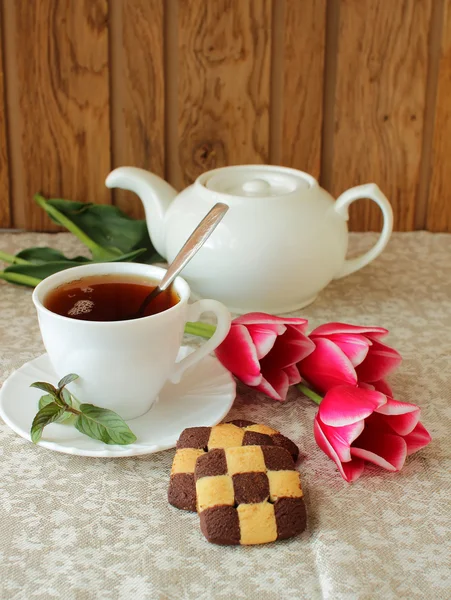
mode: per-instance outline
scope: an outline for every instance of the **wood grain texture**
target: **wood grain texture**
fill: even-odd
[[[414,228],[415,202],[418,185],[421,155],[427,67],[428,36],[431,11],[431,0],[341,0],[339,15],[339,35],[334,114],[335,127],[331,171],[332,193],[336,196],[351,186],[372,181],[376,182],[390,200],[394,209],[395,229],[409,230]],[[350,225],[355,230],[379,230],[381,225],[381,216],[377,207],[368,201],[359,201],[352,207]]]
[[[427,215],[427,229],[431,231],[451,232],[451,170],[450,166],[451,148],[451,0],[445,0],[443,24],[436,104],[435,109],[435,118],[431,166],[431,176],[429,192]]]
[[[323,94],[323,87],[326,15],[326,0],[286,0],[285,6],[283,44],[282,132],[280,158],[281,164],[308,172],[318,179],[320,173]]]
[[[7,228],[11,226],[10,203],[9,174],[6,128],[5,97],[4,62],[3,61],[3,23],[1,7],[0,8],[0,227]]]
[[[165,129],[164,125],[165,113],[163,45],[163,0],[115,0],[111,4],[112,20],[118,19],[117,27],[111,30],[112,112],[113,166],[129,165],[146,169],[164,177]],[[143,218],[144,212],[141,201],[136,195],[124,190],[114,190],[114,203],[129,215],[135,218]]]
[[[178,92],[178,138],[180,170],[177,183],[181,185],[191,183],[201,172],[225,165],[267,162],[269,153],[269,99],[271,19],[271,0],[216,0],[212,3],[201,0],[181,0],[178,4],[179,87]]]
[[[39,191],[48,196],[57,196],[82,201],[110,203],[110,192],[104,187],[104,179],[110,169],[109,98],[107,6],[106,0],[41,0],[34,2],[20,0],[9,4],[8,10],[13,10],[14,38],[17,51],[15,61],[17,93],[20,113],[19,128],[22,193],[14,195],[14,226],[37,230],[52,228],[47,217],[33,202],[33,195]]]

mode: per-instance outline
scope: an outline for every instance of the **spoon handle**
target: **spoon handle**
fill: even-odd
[[[190,260],[209,237],[225,215],[229,209],[229,206],[223,203],[217,203],[208,213],[189,237],[170,265],[165,275],[159,285],[160,290],[164,291],[172,283],[179,273]]]

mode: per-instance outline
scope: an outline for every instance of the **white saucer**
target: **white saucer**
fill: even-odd
[[[184,374],[182,381],[177,386],[168,382],[160,393],[158,401],[145,415],[127,422],[137,438],[137,443],[125,446],[105,444],[80,433],[71,425],[51,424],[44,429],[43,437],[38,445],[58,452],[75,455],[94,457],[115,457],[134,456],[154,453],[174,447],[180,434],[185,428],[195,426],[211,426],[220,422],[229,411],[235,398],[236,384],[231,374],[213,356],[208,356]],[[38,409],[38,402],[43,391],[29,387],[34,381],[44,381],[56,384],[58,378],[51,365],[46,353],[25,364],[7,379],[0,391],[0,416],[13,431],[30,441],[29,433],[32,421]],[[179,359],[190,352],[189,347],[182,347],[179,354]]]

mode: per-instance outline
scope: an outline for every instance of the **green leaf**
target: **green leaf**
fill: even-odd
[[[52,385],[46,382],[35,382],[29,386],[31,387],[39,389],[47,392],[52,397],[52,401],[56,403],[60,408],[64,408],[64,402],[59,396],[59,391]]]
[[[71,394],[66,388],[61,391],[61,395],[62,395],[65,402],[70,406],[79,411],[80,403],[73,394]]]
[[[76,429],[94,439],[99,440],[107,444],[112,444],[125,445],[133,443],[137,439],[124,420],[117,414],[109,409],[105,409],[89,404],[81,404],[79,408],[82,414],[78,416],[75,425]]]
[[[35,382],[30,385],[30,387],[40,389],[48,393],[53,396],[57,395],[57,389],[52,385],[46,382]]]
[[[16,264],[6,267],[3,272],[4,278],[8,280],[8,276],[23,277],[24,281],[9,279],[11,282],[26,285],[35,286],[41,280],[53,274],[75,266],[85,265],[91,261],[85,259],[81,262],[74,260],[68,260],[44,263]],[[110,260],[117,262],[130,262],[146,251],[145,249],[139,249],[127,254],[123,254]],[[34,278],[30,281],[26,278]]]
[[[145,253],[140,256],[140,262],[146,262],[151,259],[155,260],[159,258],[150,240],[145,220],[130,219],[115,206],[99,204],[85,203],[59,199],[44,200],[38,203],[48,212],[51,219],[69,228],[70,224],[74,224],[73,232],[84,243],[89,247],[95,261],[116,260],[122,255],[130,253],[138,249],[145,249]],[[64,222],[59,218],[55,218],[55,209],[63,218]]]
[[[75,266],[80,266],[88,263],[85,262],[68,261],[59,261],[37,264],[22,264],[10,265],[4,269],[4,274],[18,274],[35,278],[41,280],[53,274]]]
[[[58,383],[58,387],[60,391],[61,389],[67,385],[80,377],[77,374],[71,373],[62,378]]]
[[[54,398],[53,395],[49,394],[41,396],[41,397],[38,404],[39,410],[40,410],[49,404],[54,402]]]
[[[135,258],[139,257],[144,254],[148,252],[146,248],[139,248],[139,249],[131,251],[131,252],[114,257],[116,258],[111,259],[111,261],[118,262],[133,262]],[[106,262],[110,262],[107,260],[103,261]]]
[[[71,413],[67,411],[63,411],[61,416],[54,420],[57,423],[67,423],[75,421],[76,416]],[[39,401],[39,410],[43,409],[46,406],[54,402],[54,397],[48,394],[41,397]],[[69,402],[65,398],[66,403],[72,406],[71,398],[69,392]]]
[[[90,204],[59,199],[48,200],[38,193],[35,197],[36,203],[45,211],[53,221],[63,226],[76,236],[91,252],[93,261],[81,255],[70,259],[59,251],[48,247],[34,247],[21,251],[15,257],[0,251],[0,259],[13,263],[0,272],[0,279],[20,285],[35,287],[40,281],[57,272],[76,266],[84,265],[90,262],[105,262],[109,261],[130,262],[134,261],[150,264],[164,260],[155,250],[150,240],[145,220],[130,219],[116,207],[108,205]]]
[[[66,389],[62,389],[61,391],[61,395],[65,403],[69,405],[69,406],[73,406],[74,402],[73,403],[73,398],[70,392]]]
[[[25,265],[9,265],[3,272],[6,276],[14,273],[14,274],[28,277],[32,277],[37,280],[41,280],[60,271],[83,265],[93,262],[85,259],[81,262],[67,259],[69,260],[33,264],[33,263]],[[146,251],[144,248],[140,248],[127,254],[123,254],[113,259],[116,262],[130,262],[141,254],[142,254]],[[25,281],[23,285],[28,285]],[[37,285],[38,281],[33,284]],[[21,283],[19,280],[17,283]]]
[[[69,407],[73,407],[74,409],[78,410],[79,406],[79,403],[73,395],[66,389],[62,389],[60,393],[64,401]],[[59,423],[63,423],[67,425],[74,425],[78,416],[66,410],[55,422]]]
[[[15,255],[16,259],[24,260],[36,264],[44,264],[50,262],[55,262],[68,261],[72,263],[81,264],[88,262],[91,262],[90,259],[83,256],[79,256],[72,258],[67,258],[61,251],[48,247],[31,247],[20,252]]]
[[[38,443],[42,436],[43,429],[49,424],[56,421],[63,413],[65,409],[61,409],[56,403],[53,402],[46,405],[41,409],[39,410],[34,419],[30,431],[31,439],[34,444]]]

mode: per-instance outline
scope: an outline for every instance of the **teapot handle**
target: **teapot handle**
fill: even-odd
[[[349,217],[348,210],[350,204],[356,200],[368,198],[376,202],[381,209],[383,216],[383,226],[382,231],[376,243],[372,248],[362,255],[358,257],[346,260],[340,272],[333,279],[341,278],[350,274],[360,269],[368,264],[381,254],[388,242],[392,232],[393,226],[393,213],[392,208],[388,200],[376,184],[372,183],[357,186],[350,189],[341,194],[334,204],[334,210],[347,221]]]

